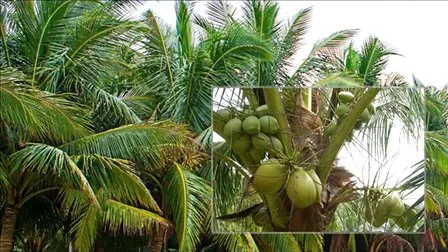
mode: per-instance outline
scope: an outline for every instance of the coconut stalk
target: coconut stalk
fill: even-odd
[[[269,109],[278,122],[280,130],[278,136],[282,143],[286,155],[289,156],[293,151],[291,138],[291,132],[289,127],[287,118],[286,114],[280,94],[277,88],[263,88],[264,95]]]
[[[323,185],[325,185],[327,181],[332,165],[345,141],[346,138],[352,130],[356,122],[361,114],[374,99],[381,89],[377,88],[369,88],[364,94],[358,93],[355,98],[357,101],[348,113],[344,120],[337,128],[334,135],[330,140],[329,145],[323,153],[317,165],[317,171]]]

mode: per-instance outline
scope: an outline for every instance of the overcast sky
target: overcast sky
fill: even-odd
[[[293,17],[297,12],[306,7],[313,6],[313,13],[309,31],[305,38],[306,45],[302,48],[296,59],[299,64],[308,53],[316,40],[323,38],[338,30],[347,29],[359,29],[359,33],[354,39],[355,45],[359,47],[368,36],[374,35],[404,56],[392,56],[387,70],[404,74],[410,81],[413,74],[425,84],[440,87],[448,85],[448,27],[448,1],[422,1],[418,2],[390,1],[279,1],[280,10],[279,16],[287,20]],[[153,10],[155,14],[174,27],[175,21],[174,1],[148,1],[134,13],[136,17],[149,8]],[[196,14],[205,14],[206,6],[206,1],[199,1],[194,9]],[[235,6],[241,6],[242,2],[232,0],[231,4]]]

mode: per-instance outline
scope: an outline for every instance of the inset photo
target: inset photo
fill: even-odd
[[[213,175],[212,179],[213,195],[213,231],[219,233],[248,232],[327,232],[332,233],[361,232],[416,233],[425,231],[424,205],[425,161],[424,128],[425,93],[423,88],[362,88],[215,88],[213,92]]]

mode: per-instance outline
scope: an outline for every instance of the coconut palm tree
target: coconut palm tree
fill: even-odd
[[[0,116],[2,137],[1,156],[1,205],[3,209],[0,246],[2,251],[8,251],[12,249],[17,217],[21,209],[38,197],[45,196],[60,205],[61,215],[71,217],[70,232],[76,248],[83,251],[93,246],[99,227],[103,226],[111,232],[123,232],[127,233],[144,232],[149,233],[155,228],[162,229],[172,225],[162,215],[161,208],[139,176],[143,169],[136,167],[156,167],[163,162],[162,151],[167,155],[189,152],[195,155],[199,151],[193,151],[193,139],[189,131],[183,126],[164,121],[148,123],[142,121],[151,115],[138,116],[146,111],[134,95],[122,99],[107,90],[113,88],[113,71],[126,69],[115,55],[126,41],[130,29],[138,23],[124,20],[121,11],[126,6],[122,4],[93,2],[85,3],[66,1],[38,2],[17,1],[2,3],[1,15],[2,55],[0,60],[2,66],[0,94],[2,103]],[[201,158],[191,158],[188,164]],[[146,223],[142,227],[141,219]]]

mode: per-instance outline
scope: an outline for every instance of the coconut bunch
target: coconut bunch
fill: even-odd
[[[330,136],[334,135],[335,132],[339,124],[343,121],[354,102],[354,94],[348,91],[340,91],[337,96],[339,102],[335,111],[336,119],[329,124],[326,129],[326,133]],[[354,126],[354,129],[357,130],[361,129],[363,125],[368,123],[371,117],[375,112],[375,107],[371,102],[367,107],[362,113]],[[348,142],[352,140],[353,134],[352,130],[347,138]]]
[[[380,199],[374,207],[374,210],[368,207],[366,208],[365,217],[366,221],[370,223],[375,227],[379,227],[383,225],[389,218],[393,218],[396,222],[398,220],[403,222],[401,226],[405,226],[407,224],[407,220],[409,216],[403,216],[405,212],[407,212],[404,204],[401,199],[396,193],[393,192],[388,195]]]
[[[314,203],[320,201],[322,192],[322,184],[316,172],[312,169],[306,170],[300,167],[290,167],[279,160],[272,158],[260,165],[255,172],[252,184],[256,191],[262,194],[275,194],[285,188],[286,188],[286,193],[293,206],[297,208],[305,208],[310,206]]]
[[[245,155],[255,162],[265,159],[266,153],[270,153],[270,157],[278,157],[283,151],[283,147],[281,141],[275,136],[279,131],[279,126],[277,120],[270,113],[267,105],[263,105],[254,110],[250,109],[246,109],[241,112],[237,111],[232,112],[229,108],[218,110],[214,119],[214,127],[218,127],[218,129],[222,131],[225,138],[239,155]]]

